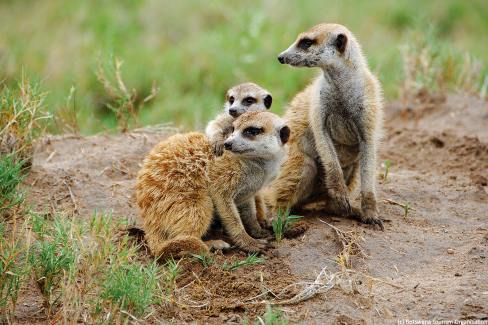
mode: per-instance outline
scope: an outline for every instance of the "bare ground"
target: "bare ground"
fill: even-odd
[[[285,239],[267,256],[264,264],[227,272],[216,266],[204,269],[198,264],[184,263],[185,272],[178,282],[181,300],[178,307],[161,307],[147,320],[172,319],[177,322],[195,321],[204,323],[241,322],[246,316],[250,319],[265,312],[263,305],[245,301],[260,294],[266,288],[276,293],[289,284],[305,280],[312,281],[325,266],[331,273],[340,269],[335,261],[342,248],[334,230],[320,219],[346,232],[354,231],[367,257],[352,257],[352,268],[364,275],[352,274],[355,285],[351,288],[346,281],[340,282],[331,290],[304,302],[279,307],[291,321],[312,324],[336,323],[345,324],[396,323],[396,319],[435,319],[442,320],[469,319],[488,320],[488,102],[476,98],[459,95],[444,97],[421,96],[410,103],[393,103],[387,106],[386,132],[380,160],[391,160],[391,166],[387,180],[380,179],[378,194],[380,213],[385,222],[385,231],[381,232],[352,220],[325,215],[315,208],[308,212],[306,222],[311,226],[304,235],[294,239]],[[29,200],[37,210],[70,210],[79,218],[90,217],[94,210],[113,210],[113,215],[138,221],[133,188],[136,174],[145,155],[157,142],[165,138],[171,131],[153,133],[142,132],[114,135],[99,135],[85,138],[72,136],[51,137],[43,139],[37,146],[31,174],[24,183],[29,192]],[[45,321],[39,311],[42,307],[33,290],[25,289],[16,313],[18,322]],[[216,257],[217,264],[243,257],[242,253],[233,251]],[[405,217],[403,208],[394,202],[412,206]],[[189,307],[200,303],[203,307]]]

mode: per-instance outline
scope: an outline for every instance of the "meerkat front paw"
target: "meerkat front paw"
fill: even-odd
[[[272,236],[272,232],[270,230],[261,228],[262,229],[256,229],[249,232],[250,236],[254,238],[259,239],[267,238],[271,236]]]
[[[285,238],[290,239],[295,238],[301,235],[307,231],[309,227],[309,226],[306,222],[302,221],[299,221],[293,224],[289,228],[285,230],[284,235]]]
[[[361,211],[360,218],[363,223],[371,224],[376,225],[382,230],[384,230],[384,226],[382,221],[379,217],[377,208],[376,199],[374,192],[367,192],[363,193],[362,192]]]
[[[328,194],[337,212],[338,213],[342,215],[348,216],[352,214],[352,211],[348,193],[346,188],[342,189],[338,188],[339,189],[330,189],[328,190]]]
[[[239,245],[239,248],[249,253],[261,253],[266,250],[272,248],[274,248],[274,245],[270,243],[265,239],[255,239],[251,241],[247,241],[244,245]]]
[[[378,213],[375,209],[365,209],[360,215],[360,219],[363,223],[372,225],[377,226],[383,231],[384,231],[384,226],[382,220],[379,218]]]
[[[212,150],[215,156],[222,156],[224,151],[224,142],[222,141],[215,141],[211,144],[212,146]]]
[[[272,229],[272,223],[268,216],[265,216],[267,217],[258,220],[259,223],[262,229],[268,230],[271,231]]]

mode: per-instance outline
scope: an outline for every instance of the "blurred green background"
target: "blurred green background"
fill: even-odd
[[[253,81],[267,88],[274,96],[273,110],[280,113],[286,104],[317,72],[310,69],[296,69],[280,65],[276,59],[278,53],[289,46],[298,33],[320,22],[336,22],[348,26],[360,41],[373,71],[377,73],[384,87],[387,100],[399,97],[404,77],[404,63],[400,50],[408,45],[413,52],[422,49],[417,44],[435,44],[432,56],[442,56],[449,51],[451,60],[465,60],[467,54],[479,60],[484,67],[481,72],[485,76],[488,50],[488,2],[484,0],[461,1],[447,0],[428,1],[398,0],[356,1],[284,1],[274,0],[252,1],[229,1],[85,0],[81,1],[43,0],[3,1],[0,5],[0,77],[6,85],[17,83],[23,69],[27,75],[41,81],[43,89],[48,92],[46,103],[49,110],[54,113],[68,106],[75,109],[80,130],[84,135],[116,127],[115,115],[107,107],[109,99],[96,74],[99,62],[106,64],[116,57],[124,62],[121,71],[128,88],[135,88],[141,98],[149,94],[154,80],[160,90],[156,97],[140,110],[138,124],[155,124],[167,122],[191,128],[202,128],[222,107],[225,90],[234,84],[245,81]],[[53,132],[61,132],[60,124],[51,126]]]

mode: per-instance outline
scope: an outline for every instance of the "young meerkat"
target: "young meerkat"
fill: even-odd
[[[224,143],[225,151],[219,158],[213,155],[210,143],[204,134],[198,133],[177,134],[158,144],[145,159],[143,167],[139,173],[136,188],[137,201],[140,208],[146,238],[153,255],[160,258],[179,257],[189,253],[199,253],[206,252],[210,249],[201,239],[209,229],[214,217],[218,218],[233,244],[247,252],[259,252],[270,246],[265,238],[269,233],[262,229],[256,219],[256,202],[262,202],[255,199],[256,193],[275,178],[286,155],[285,145],[291,132],[281,118],[272,113],[259,111],[244,113],[234,121],[232,133]],[[228,246],[225,242],[219,241],[217,248]]]
[[[206,128],[205,132],[212,146],[214,154],[218,156],[222,155],[224,151],[224,141],[232,132],[232,124],[237,117],[246,112],[255,111],[264,111],[271,108],[272,102],[272,96],[267,90],[254,83],[249,82],[237,85],[229,89],[226,94],[224,108],[224,113],[219,114],[214,120],[210,121]]]
[[[343,25],[324,23],[320,24],[301,34],[292,45],[277,57],[280,63],[298,67],[317,67],[322,70],[320,75],[291,101],[284,118],[286,123],[293,131],[289,143],[289,153],[278,177],[271,186],[271,204],[277,209],[295,207],[319,199],[325,200],[327,210],[333,214],[358,216],[365,223],[376,224],[383,230],[383,224],[378,215],[376,197],[376,178],[377,148],[382,132],[383,110],[382,90],[379,82],[369,69],[360,47],[353,34]],[[351,208],[350,193],[355,188],[358,174],[360,175],[361,209]]]

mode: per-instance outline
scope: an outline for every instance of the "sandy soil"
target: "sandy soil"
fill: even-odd
[[[312,324],[345,324],[396,323],[398,319],[469,319],[488,320],[488,103],[475,98],[451,94],[448,98],[421,96],[411,103],[392,103],[387,106],[386,130],[380,161],[391,160],[391,167],[386,181],[379,177],[379,206],[386,230],[382,232],[353,220],[325,215],[316,209],[308,212],[306,221],[311,227],[302,237],[282,241],[266,258],[266,264],[225,272],[216,266],[203,270],[199,264],[185,264],[185,272],[178,282],[180,288],[198,276],[201,286],[189,285],[186,295],[188,299],[207,303],[203,308],[161,308],[153,318],[172,319],[177,322],[195,321],[208,323],[240,322],[243,318],[263,314],[263,305],[242,304],[244,300],[261,294],[264,286],[276,292],[287,285],[299,281],[312,281],[325,266],[330,273],[339,270],[335,259],[342,248],[334,230],[322,220],[346,232],[355,232],[366,255],[353,257],[353,269],[364,275],[353,274],[351,279],[357,279],[354,290],[348,290],[347,282],[302,303],[280,307],[291,321]],[[84,138],[68,136],[46,138],[37,145],[32,171],[25,183],[30,201],[37,210],[70,210],[79,218],[89,217],[95,210],[113,210],[114,215],[137,221],[137,211],[133,191],[136,174],[145,155],[156,143],[167,136],[171,131],[157,133],[137,132],[119,135],[101,135]],[[36,300],[27,294],[17,312],[19,322],[40,317]],[[217,263],[244,257],[242,253],[232,251],[224,255],[216,255]],[[403,208],[391,201],[403,204],[408,202],[412,208],[405,217]]]

